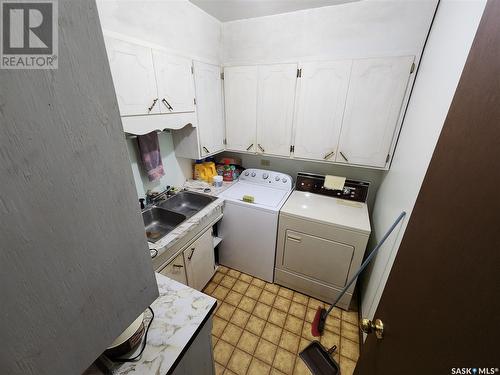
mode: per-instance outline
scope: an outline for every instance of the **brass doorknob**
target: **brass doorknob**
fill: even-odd
[[[378,340],[383,338],[384,325],[383,322],[379,319],[375,319],[374,321],[364,318],[363,320],[362,318],[359,324],[361,331],[367,334],[374,332]]]

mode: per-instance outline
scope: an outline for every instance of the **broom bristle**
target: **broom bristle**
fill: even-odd
[[[320,307],[318,307],[314,318],[311,327],[311,333],[314,337],[318,337],[321,336],[324,326],[324,320],[323,322],[324,317],[324,313],[326,313],[326,310]]]

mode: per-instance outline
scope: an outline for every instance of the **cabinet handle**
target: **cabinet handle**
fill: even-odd
[[[348,158],[343,154],[344,153],[340,151],[340,154],[345,161],[348,162]]]
[[[210,153],[210,151],[204,146],[203,145],[203,149],[206,153]]]
[[[188,257],[188,260],[191,260],[195,251],[195,248],[191,248],[191,253]]]
[[[247,150],[248,151],[252,148],[254,144],[253,143],[245,149]]]
[[[181,265],[174,264],[173,267],[176,268],[182,268],[185,266]]]
[[[326,154],[323,158],[325,160],[329,159],[334,153],[334,151],[331,152]]]
[[[167,108],[168,109],[171,111],[173,111],[173,108],[168,102],[165,98],[162,98],[162,101],[163,103]]]
[[[302,239],[301,237],[297,236],[288,235],[287,238],[292,241],[297,242],[299,242],[300,243]]]
[[[148,108],[148,112],[151,112],[154,107],[156,104],[158,100],[158,98],[155,98],[153,101],[152,105]]]
[[[259,149],[263,152],[265,152],[265,150],[259,143],[258,145]]]

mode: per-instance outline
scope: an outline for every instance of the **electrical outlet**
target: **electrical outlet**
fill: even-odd
[[[270,165],[270,160],[265,159],[261,159],[261,166],[264,166],[269,167]]]

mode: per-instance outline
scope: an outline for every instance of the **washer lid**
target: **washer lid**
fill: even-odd
[[[358,231],[369,234],[371,230],[367,206],[365,203],[348,201],[332,197],[320,195],[312,193],[299,191],[294,191],[281,209],[281,213],[288,215],[320,222]]]
[[[252,204],[275,208],[279,207],[283,200],[289,193],[289,191],[282,190],[250,183],[242,182],[241,181],[236,183],[231,187],[224,191],[219,196],[229,199],[240,201],[243,201],[243,196],[247,195],[254,197],[254,203],[247,203]]]

